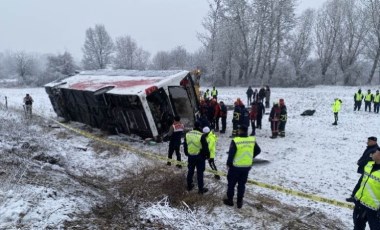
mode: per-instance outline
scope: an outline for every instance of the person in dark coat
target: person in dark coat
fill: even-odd
[[[241,102],[240,98],[236,98],[238,99],[234,102],[234,109],[232,121],[233,127],[232,133],[231,137],[233,137],[237,136],[239,124],[240,124],[241,110]]]
[[[287,108],[285,104],[284,99],[280,99],[279,101],[280,111],[281,109],[280,115],[279,132],[279,136],[281,137],[285,137],[285,128],[287,120]]]
[[[170,126],[169,131],[167,135],[170,139],[169,143],[168,158],[171,159],[175,150],[176,153],[177,161],[181,163],[181,157],[180,150],[181,140],[184,130],[184,126],[180,121],[180,115],[179,117],[178,115],[174,117],[174,121],[172,125]],[[177,163],[176,167],[181,168],[182,166],[181,164]],[[167,165],[171,166],[171,161],[167,161]]]
[[[248,175],[253,163],[253,158],[260,154],[261,150],[254,136],[248,136],[248,127],[244,126],[239,126],[239,136],[234,138],[231,142],[228,154],[228,158],[226,163],[228,170],[227,181],[228,179],[227,195],[227,199],[223,200],[224,204],[230,206],[234,206],[233,200],[235,187],[238,183],[237,192],[237,208],[242,208],[243,203],[243,199],[245,191],[245,185],[248,179]]]
[[[370,154],[371,160],[365,165],[363,177],[360,181],[360,186],[358,190],[355,195],[355,204],[354,208],[353,215],[354,230],[365,230],[366,229],[367,222],[370,230],[380,230],[380,165],[380,148],[378,148],[374,153]]]
[[[354,202],[354,196],[355,194],[358,190],[360,186],[360,182],[363,176],[364,170],[365,165],[372,159],[369,155],[376,151],[377,148],[379,147],[377,143],[377,138],[373,136],[367,138],[367,146],[365,150],[360,158],[357,162],[358,167],[357,172],[358,173],[362,175],[354,188],[352,193],[350,197],[345,199],[349,202]]]
[[[270,89],[268,85],[266,85],[265,92],[265,108],[269,108],[270,104],[270,97],[271,93]]]
[[[247,105],[250,105],[252,102],[252,97],[254,92],[251,86],[249,86],[246,92],[247,96]]]
[[[251,107],[250,114],[249,113],[251,123],[252,131],[250,135],[253,136],[257,135],[256,134],[256,123],[258,111],[258,104],[255,100],[255,102],[251,103]]]
[[[272,108],[268,119],[271,124],[271,126],[272,136],[269,138],[277,138],[279,130],[279,126],[280,116],[281,110],[278,104],[279,103],[274,103],[273,107]]]
[[[189,132],[185,135],[184,144],[184,152],[188,159],[188,163],[187,186],[187,190],[190,191],[194,188],[193,177],[196,167],[197,171],[198,193],[201,194],[207,193],[208,189],[204,187],[204,181],[205,161],[210,158],[210,153],[205,135],[202,133],[200,125],[198,122],[195,122],[193,130]]]
[[[264,102],[265,94],[266,96],[265,92],[265,88],[263,87],[259,90],[258,95],[258,97],[259,101]]]
[[[262,120],[263,116],[265,113],[265,109],[264,105],[261,100],[256,100],[257,106],[257,118],[256,122],[257,122],[256,128],[258,129],[262,129]]]
[[[227,112],[227,108],[223,101],[221,101],[219,102],[220,106],[220,110],[221,124],[222,125],[220,133],[225,133],[226,131],[226,126]]]

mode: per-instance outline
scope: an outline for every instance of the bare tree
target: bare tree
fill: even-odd
[[[104,25],[95,25],[95,28],[90,28],[86,30],[86,36],[84,46],[82,50],[84,54],[82,62],[85,69],[104,69],[108,63],[110,65],[111,57],[111,53],[112,55],[114,45],[112,40],[105,28]]]
[[[156,53],[157,54],[153,57],[152,64],[152,69],[167,70],[170,68],[171,64],[171,58],[169,53],[164,51],[160,51]]]
[[[171,68],[174,69],[185,69],[187,66],[187,62],[188,54],[186,50],[181,46],[177,46],[179,47],[175,47],[170,53],[171,61]]]
[[[373,62],[370,74],[367,81],[367,85],[371,83],[377,67],[379,62],[380,54],[380,0],[365,0],[366,8],[367,8],[368,16],[370,20],[370,27],[369,34],[366,39],[367,55]]]
[[[116,54],[114,62],[115,68],[124,69],[133,69],[134,67],[134,60],[137,49],[138,49],[137,44],[130,36],[124,36],[116,39],[115,52]]]
[[[364,40],[367,34],[368,30],[368,23],[367,17],[365,13],[364,8],[360,0],[347,0],[342,2],[341,8],[343,13],[341,27],[339,31],[339,38],[337,43],[337,47],[338,63],[341,70],[343,72],[344,82],[345,85],[355,83],[353,78],[351,77],[354,72],[354,65],[357,60],[359,55],[363,52]]]
[[[15,70],[17,74],[21,79],[24,83],[29,84],[30,78],[29,80],[28,76],[30,77],[32,75],[34,66],[34,60],[32,56],[30,55],[29,55],[23,51],[19,51],[14,54],[15,66]]]
[[[333,61],[336,47],[338,39],[339,31],[341,27],[342,18],[341,7],[341,0],[328,0],[323,6],[318,13],[316,27],[315,27],[317,54],[318,55],[321,67],[322,82],[326,82],[326,73],[330,65]]]
[[[76,66],[73,59],[72,55],[68,52],[66,51],[65,53],[56,55],[56,56],[50,55],[52,56],[48,56],[47,70],[52,73],[57,72],[67,76],[71,75],[75,73]]]
[[[311,9],[306,9],[301,15],[298,19],[298,22],[296,27],[292,34],[289,35],[289,40],[285,48],[285,53],[290,59],[293,65],[295,71],[296,77],[296,81],[299,83],[305,82],[303,81],[307,80],[302,78],[301,71],[304,64],[308,58],[311,52],[313,43],[312,38],[312,32],[314,21],[314,17],[315,11]]]

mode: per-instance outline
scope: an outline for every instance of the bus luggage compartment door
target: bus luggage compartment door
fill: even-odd
[[[193,127],[195,116],[195,112],[198,110],[192,106],[188,93],[185,88],[184,88],[180,86],[170,86],[169,88],[168,86],[169,93],[169,97],[175,114],[180,116],[181,117],[181,121],[185,126],[188,129]]]

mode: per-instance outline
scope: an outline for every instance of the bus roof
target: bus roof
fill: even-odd
[[[95,71],[83,71],[76,75],[57,81],[46,84],[45,87],[53,87],[94,92],[99,91],[103,89],[107,89],[107,93],[111,94],[130,95],[139,95],[145,93],[145,89],[154,86],[160,87],[168,85],[180,85],[180,81],[190,72],[185,70],[150,70],[146,71],[130,70],[97,70]]]

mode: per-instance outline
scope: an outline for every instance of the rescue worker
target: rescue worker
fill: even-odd
[[[23,98],[24,106],[25,113],[27,116],[31,116],[32,114],[32,105],[34,101],[32,97],[28,94],[25,94],[27,95]]]
[[[367,221],[371,230],[380,230],[380,148],[377,148],[377,151],[372,154],[371,155],[372,160],[368,162],[364,168],[364,173],[361,182],[359,190],[355,193],[355,205],[353,213],[353,217],[354,227],[355,230],[365,230]]]
[[[287,120],[287,108],[285,104],[284,99],[280,99],[279,101],[280,111],[280,115],[279,132],[279,136],[281,137],[285,137],[285,128]]]
[[[214,99],[213,98],[214,104],[214,118],[215,132],[219,132],[220,129],[219,128],[220,111],[221,107],[220,109],[220,104]]]
[[[205,101],[208,101],[210,96],[210,94],[209,89],[205,89],[207,90],[205,91],[203,97]]]
[[[184,130],[184,126],[180,121],[180,116],[176,115],[174,118],[174,123],[170,126],[168,134],[166,136],[170,139],[169,143],[168,158],[171,159],[175,150],[176,154],[177,160],[178,162],[176,166],[179,168],[182,168],[182,165],[178,163],[181,162],[181,155],[180,150],[181,140]],[[170,159],[167,163],[167,165],[171,166],[171,162]]]
[[[269,137],[273,139],[278,137],[279,127],[280,116],[281,110],[277,102],[275,102],[272,108],[268,119],[271,124],[271,126],[272,136]]]
[[[354,111],[358,110],[359,112],[361,107],[361,106],[363,98],[364,98],[364,94],[363,96],[362,92],[360,88],[357,93],[354,94]]]
[[[228,182],[227,193],[227,198],[223,200],[224,204],[229,206],[233,206],[234,204],[233,200],[235,187],[238,183],[237,190],[237,208],[242,208],[243,203],[243,199],[245,191],[245,185],[247,181],[249,172],[253,164],[253,158],[259,154],[260,154],[261,150],[256,141],[256,137],[252,136],[248,136],[248,127],[242,125],[239,129],[239,136],[234,138],[233,139],[230,144],[229,153],[227,161],[228,174],[227,177]]]
[[[220,106],[220,110],[221,124],[222,125],[220,133],[225,133],[226,129],[226,125],[227,113],[227,108],[224,103],[225,102],[221,101],[219,102]]]
[[[358,173],[362,175],[354,188],[352,193],[350,197],[345,199],[348,202],[354,202],[354,197],[360,186],[360,182],[362,179],[364,171],[364,168],[368,162],[372,159],[370,156],[370,154],[374,153],[379,146],[377,144],[377,138],[373,136],[367,138],[367,146],[365,150],[360,158],[357,162],[358,167],[357,172]]]
[[[258,104],[257,102],[253,102],[252,104],[251,102],[251,106],[250,115],[249,113],[251,123],[252,131],[250,135],[253,136],[257,135],[256,134],[256,123],[255,125],[257,118],[258,108]]]
[[[218,93],[218,89],[217,91],[214,85],[213,88],[211,91],[211,95],[213,99],[217,100]]]
[[[231,137],[233,137],[237,136],[238,130],[241,114],[240,98],[236,98],[238,99],[234,102],[234,109],[232,121],[233,127],[232,133]]]
[[[193,177],[195,169],[196,167],[197,171],[198,193],[201,194],[205,193],[209,190],[204,187],[204,182],[205,160],[210,158],[210,154],[206,137],[206,136],[202,134],[199,122],[195,122],[193,130],[189,132],[185,135],[184,146],[184,152],[188,159],[188,163],[187,186],[187,190],[190,191],[194,188]]]
[[[364,98],[365,106],[365,110],[366,112],[368,107],[369,111],[370,113],[371,111],[371,104],[373,100],[373,94],[372,94],[370,89],[368,89],[367,93]]]
[[[373,99],[374,105],[374,113],[379,113],[380,101],[380,97],[379,90],[377,90],[375,95],[374,96],[374,101]]]
[[[210,152],[210,157],[208,160],[210,166],[212,170],[217,171],[217,168],[215,164],[216,148],[216,146],[218,138],[214,132],[208,127],[204,127],[202,131],[206,137],[206,140],[208,144],[208,148]],[[215,179],[220,180],[220,176],[218,175],[214,175]]]
[[[332,105],[332,110],[334,114],[334,116],[335,122],[331,125],[337,125],[338,117],[338,113],[340,112],[341,108],[342,100],[338,99],[340,98],[335,98],[334,103]]]

